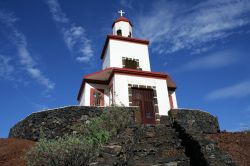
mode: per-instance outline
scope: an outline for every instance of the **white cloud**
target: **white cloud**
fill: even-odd
[[[34,78],[41,84],[45,86],[49,89],[54,89],[55,84],[48,79],[48,78],[44,76],[42,72],[37,68],[33,67],[28,68],[26,69],[30,74],[33,78]]]
[[[134,30],[140,37],[149,39],[154,45],[153,51],[160,53],[172,53],[183,49],[194,50],[201,47],[207,47],[212,42],[216,40],[220,40],[229,36],[234,32],[234,30],[250,23],[250,0],[210,0],[208,1],[202,1],[194,6],[189,5],[184,3],[180,3],[180,1],[161,1],[155,4],[150,11],[149,14],[138,15],[135,22],[138,23],[138,28]]]
[[[246,81],[240,82],[240,83],[223,88],[215,90],[206,95],[205,98],[209,100],[225,99],[230,98],[240,98],[248,96],[250,96],[250,81],[248,80]]]
[[[224,52],[218,52],[202,57],[201,57],[189,62],[182,67],[181,70],[183,71],[190,70],[211,69],[215,69],[227,66],[234,64],[238,62],[238,60],[239,56],[232,52],[226,51],[222,51]],[[237,56],[238,58],[236,58]]]
[[[50,7],[50,11],[54,20],[61,23],[68,23],[69,21],[69,20],[66,16],[66,14],[62,12],[61,8],[57,0],[48,0],[47,2]]]
[[[0,22],[1,22],[7,25],[8,26],[12,26],[17,20],[17,19],[14,15],[13,13],[8,12],[1,10],[0,13]]]
[[[55,85],[49,78],[47,78],[37,66],[37,64],[31,55],[30,51],[29,51],[27,43],[26,38],[16,27],[15,25],[16,17],[11,13],[4,12],[0,11],[0,20],[4,25],[8,27],[10,31],[9,35],[13,43],[16,47],[21,66],[26,70],[29,75],[39,83],[49,89],[53,89]],[[14,69],[7,65],[10,60],[6,59],[2,61],[5,62],[5,67],[7,66],[7,68],[10,74],[10,70],[12,73]]]
[[[0,55],[0,78],[11,80],[13,79],[12,77],[12,73],[13,73],[15,68],[14,67],[14,66],[10,64],[11,58],[8,57],[3,55]]]
[[[58,24],[59,24],[60,31],[62,32],[64,41],[67,47],[71,53],[72,54],[76,56],[76,60],[80,62],[86,62],[90,60],[93,55],[93,51],[92,47],[91,42],[87,37],[84,28],[80,26],[76,26],[75,24],[70,23],[70,20],[66,15],[61,9],[59,2],[56,0],[48,0],[48,5],[54,21]]]
[[[32,102],[31,103],[32,107],[36,110],[34,111],[39,111],[43,110],[48,109],[48,106],[36,103]]]
[[[64,32],[64,39],[66,43],[68,48],[71,50],[72,50],[74,45],[79,41],[84,40],[83,37],[83,36],[85,32],[83,28],[81,27],[72,26],[70,29],[65,29]]]

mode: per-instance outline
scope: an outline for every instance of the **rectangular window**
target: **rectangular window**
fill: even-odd
[[[122,60],[122,62],[123,68],[134,69],[140,70],[139,64],[139,60],[137,59],[127,58],[123,57]]]
[[[91,88],[90,93],[90,106],[104,106],[104,89],[97,89]]]

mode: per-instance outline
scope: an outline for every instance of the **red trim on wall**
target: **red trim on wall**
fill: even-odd
[[[85,79],[85,82],[91,83],[100,84],[108,85],[110,83],[108,81],[96,80],[89,79]]]
[[[174,90],[176,89],[176,85],[172,80],[169,75],[165,74],[166,73],[155,72],[145,71],[132,69],[120,68],[108,68],[104,70],[103,70],[90,74],[86,76],[85,76],[83,80],[79,91],[78,94],[77,100],[79,101],[81,97],[84,87],[86,82],[92,83],[103,84],[108,85],[112,79],[114,75],[115,74],[132,75],[143,77],[154,78],[160,79],[164,79],[167,80],[167,84],[168,88]],[[93,75],[98,74],[102,72],[108,71],[109,69],[111,72],[111,73],[108,80],[103,81],[99,80],[88,79],[87,77],[89,77]],[[171,84],[169,84],[169,81],[171,81]]]
[[[172,110],[174,107],[172,95],[169,95],[169,99],[170,107]]]
[[[128,42],[130,42],[135,43],[148,45],[149,43],[149,41],[148,40],[144,40],[136,38],[131,38],[122,36],[114,35],[107,35],[103,49],[101,55],[101,59],[105,58],[104,57],[105,52],[108,45],[110,39],[123,41]]]
[[[107,68],[103,70],[97,71],[90,74],[85,75],[84,78],[86,78],[90,76],[104,72],[110,70],[114,69],[111,67],[112,68]]]
[[[112,72],[110,76],[111,79],[115,73],[127,75],[133,75],[147,77],[154,78],[158,78],[167,79],[168,75],[163,73],[157,72],[144,71],[140,70],[131,69],[123,68],[113,68]]]
[[[114,22],[112,25],[112,29],[114,27],[115,23],[122,21],[127,22],[131,25],[131,28],[133,26],[131,22],[129,22],[131,21],[126,18],[122,16],[120,17],[116,20]]]

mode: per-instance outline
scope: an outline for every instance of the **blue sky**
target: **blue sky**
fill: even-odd
[[[10,127],[33,112],[45,109],[78,104],[76,98],[83,75],[102,69],[100,56],[106,35],[111,33],[111,26],[114,20],[119,16],[117,11],[122,9],[126,12],[125,16],[132,21],[134,37],[150,40],[150,53],[151,67],[153,71],[160,71],[169,73],[177,83],[177,96],[179,107],[184,108],[197,108],[211,113],[219,118],[221,129],[232,131],[250,128],[250,17],[250,0],[222,0],[200,1],[170,0],[166,1],[116,0],[110,1],[91,0],[87,1],[45,0],[36,1],[30,0],[23,1],[15,0],[0,0],[0,7],[0,137],[7,137]]]

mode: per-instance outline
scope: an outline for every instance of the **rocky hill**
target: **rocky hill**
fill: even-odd
[[[217,118],[208,113],[197,110],[181,110],[177,109],[170,112],[169,116],[161,117],[160,123],[155,125],[142,125],[137,123],[136,116],[139,111],[135,108],[124,108],[122,109],[128,112],[129,125],[125,128],[121,128],[108,142],[102,145],[96,156],[87,165],[164,165],[176,165],[180,166],[189,165],[230,166],[237,165],[232,160],[230,155],[226,153],[227,151],[218,146],[218,140],[214,140],[208,137],[208,135],[219,135],[219,128]],[[10,131],[10,137],[34,140],[38,140],[42,137],[47,137],[47,139],[55,139],[59,138],[64,134],[76,134],[78,131],[73,130],[72,126],[83,123],[88,124],[93,118],[101,116],[104,108],[72,106],[57,109],[34,113],[16,124]],[[2,159],[0,155],[0,164]],[[104,112],[108,111],[108,107]],[[237,164],[241,165],[238,161]]]

